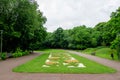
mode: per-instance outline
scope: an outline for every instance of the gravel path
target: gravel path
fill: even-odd
[[[38,56],[39,55],[41,55],[37,53],[29,55],[30,56],[26,56],[19,58],[8,59],[4,61],[0,61],[0,80],[120,80],[120,62],[116,62],[104,59],[99,58],[94,56],[82,54],[78,52],[72,51],[68,51],[72,53],[79,54],[81,56],[87,57],[88,58],[92,60],[94,60],[105,65],[115,68],[118,72],[113,74],[51,74],[35,73],[18,73],[12,72],[12,69],[17,66],[26,62]]]

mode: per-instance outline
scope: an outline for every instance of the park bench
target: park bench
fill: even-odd
[[[6,53],[6,58],[10,58],[13,57],[12,53]]]

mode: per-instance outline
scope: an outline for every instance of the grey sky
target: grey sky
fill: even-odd
[[[83,25],[85,25],[89,27],[94,27],[97,23],[107,21],[109,20],[109,15],[110,17],[111,12],[115,11],[120,5],[120,0],[35,0],[37,1],[39,5],[39,9],[43,12],[43,15],[47,17],[47,21],[45,25],[45,26],[47,29],[47,31],[51,32],[55,30],[59,27],[62,27],[64,29],[68,29],[72,28],[76,26]]]

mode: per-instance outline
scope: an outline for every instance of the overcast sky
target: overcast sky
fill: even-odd
[[[68,29],[72,28],[76,26],[83,25],[85,25],[89,27],[94,27],[97,23],[107,21],[111,18],[109,18],[111,13],[111,12],[115,11],[120,5],[120,0],[35,0],[38,2],[39,8],[43,13],[43,15],[47,17],[47,21],[45,25],[45,26],[47,29],[47,31],[51,32],[55,30],[59,27],[62,27],[64,29]]]

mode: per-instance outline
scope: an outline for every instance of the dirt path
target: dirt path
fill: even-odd
[[[20,58],[8,59],[5,61],[0,61],[0,80],[120,80],[120,63],[118,62],[111,61],[109,60],[103,59],[93,56],[87,55],[72,51],[69,52],[73,53],[78,54],[80,55],[96,61],[105,65],[111,66],[112,67],[118,70],[118,72],[114,74],[49,74],[33,73],[18,73],[12,72],[12,68],[13,68],[32,59],[38,56],[39,55],[41,54],[36,53],[31,55],[22,57]]]

